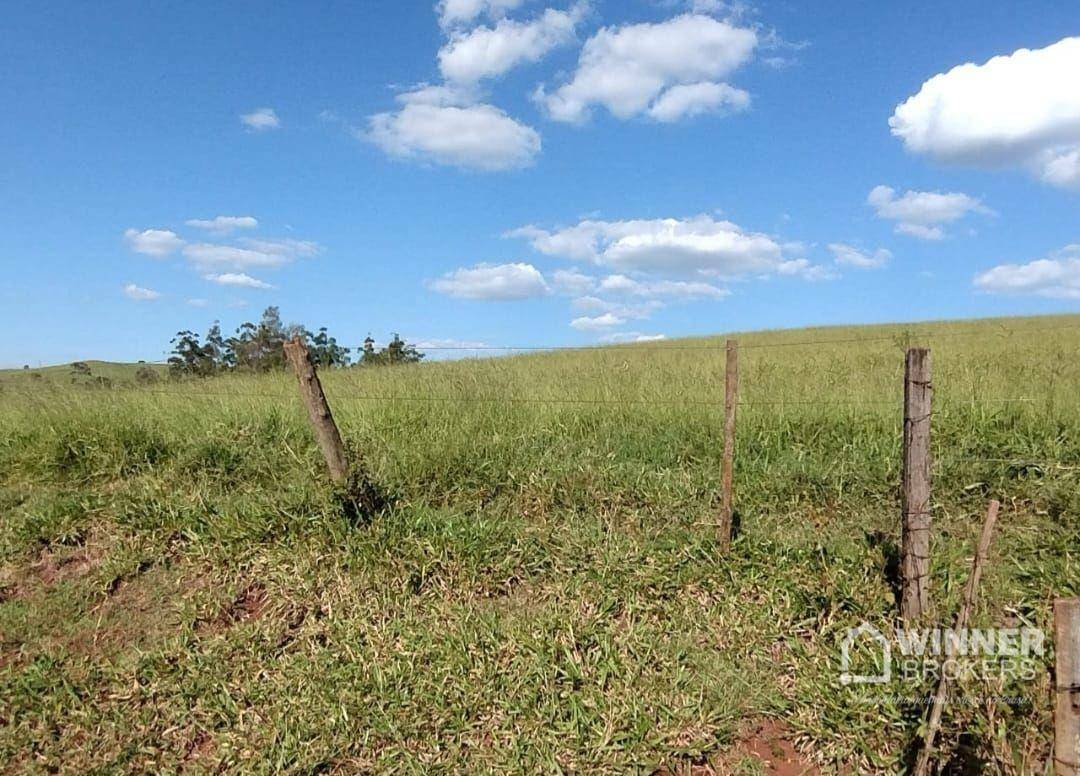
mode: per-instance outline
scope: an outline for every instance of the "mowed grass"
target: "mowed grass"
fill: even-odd
[[[352,453],[391,498],[391,507],[367,521],[350,520],[329,486],[291,376],[281,374],[102,389],[48,384],[3,387],[0,404],[0,760],[16,771],[455,772],[764,772],[743,744],[750,725],[780,719],[787,738],[824,769],[900,770],[918,733],[921,713],[874,688],[841,686],[839,643],[847,629],[865,620],[887,628],[895,615],[893,566],[898,542],[903,353],[907,345],[931,346],[935,382],[933,600],[941,624],[951,623],[988,498],[1003,499],[1003,515],[981,590],[976,625],[1049,626],[1052,597],[1080,594],[1080,315],[1042,318],[742,334],[736,494],[741,529],[729,555],[721,556],[714,530],[720,473],[724,355],[722,338],[325,373],[325,389]],[[954,766],[1009,772],[1041,767],[1051,744],[1048,651],[1035,681],[959,688],[970,696],[1019,695],[1023,702],[949,706],[942,743]],[[933,688],[929,683],[894,690],[912,697]]]

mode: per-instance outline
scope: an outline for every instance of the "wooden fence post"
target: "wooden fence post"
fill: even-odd
[[[732,540],[734,507],[733,498],[733,473],[735,442],[738,377],[738,344],[736,340],[727,340],[726,347],[724,439],[722,470],[721,514],[719,527],[721,548],[725,550],[729,548]]]
[[[1054,642],[1056,658],[1055,681],[1055,711],[1054,715],[1055,735],[1054,765],[1057,776],[1080,776],[1080,598],[1056,600],[1054,606]]]
[[[302,337],[298,336],[291,341],[284,344],[285,354],[296,374],[299,384],[301,396],[306,407],[319,444],[325,458],[333,481],[338,484],[344,484],[348,477],[348,465],[344,445],[339,431],[335,423],[307,347]]]
[[[904,397],[902,525],[901,572],[901,593],[900,612],[903,619],[909,621],[921,617],[929,608],[928,596],[930,557],[930,525],[931,468],[930,445],[932,394],[930,351],[922,348],[911,348],[906,352]]]

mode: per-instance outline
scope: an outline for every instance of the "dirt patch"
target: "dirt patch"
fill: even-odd
[[[741,776],[764,773],[774,776],[820,776],[821,770],[797,750],[794,744],[794,735],[780,720],[764,719],[747,724],[728,751],[695,758],[683,758],[668,766],[664,766],[653,772],[652,776]]]
[[[182,621],[181,612],[187,597],[194,587],[192,581],[169,569],[154,566],[146,571],[141,567],[135,575],[116,580],[110,585],[106,596],[93,607],[68,637],[61,640],[67,648],[77,653],[92,656],[108,656],[157,643],[176,631]]]
[[[31,596],[35,590],[47,589],[67,580],[77,579],[88,574],[101,562],[102,553],[98,550],[85,546],[66,552],[55,552],[47,548],[42,550],[35,561],[26,566],[6,568],[0,576],[0,603],[9,600],[25,599]]]
[[[799,753],[793,742],[793,734],[783,723],[777,720],[767,719],[756,724],[739,737],[734,750],[735,758],[756,758],[764,767],[766,773],[776,776],[819,776],[820,769]]]
[[[266,611],[270,601],[264,586],[260,583],[255,582],[245,586],[230,603],[216,616],[211,619],[201,621],[196,624],[196,631],[201,634],[207,634],[212,635],[221,633],[238,624],[260,619]]]
[[[66,579],[79,577],[84,575],[92,569],[94,564],[92,559],[83,548],[67,555],[59,556],[47,550],[42,552],[38,560],[29,567],[30,573],[46,586],[51,586]]]
[[[181,772],[200,769],[212,755],[215,749],[212,737],[205,730],[200,730],[188,742],[185,750],[180,768]]]

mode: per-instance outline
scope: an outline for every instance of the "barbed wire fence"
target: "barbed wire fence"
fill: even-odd
[[[640,353],[684,351],[726,353],[724,399],[665,397],[500,396],[405,394],[334,388],[329,397],[332,402],[346,401],[421,404],[542,405],[618,407],[697,407],[723,411],[724,454],[721,462],[720,513],[716,522],[720,552],[728,552],[733,538],[734,473],[738,408],[833,407],[902,408],[900,555],[900,615],[905,622],[918,622],[928,610],[931,555],[931,485],[934,473],[957,465],[1006,467],[1018,471],[1080,472],[1080,462],[1025,455],[1006,456],[958,454],[931,456],[931,425],[935,415],[928,349],[913,347],[913,343],[975,336],[986,338],[986,331],[927,333],[900,331],[890,336],[822,338],[785,342],[736,344],[733,340],[722,345],[665,343],[613,346],[434,346],[425,349],[440,352],[523,354],[602,351],[623,356]],[[738,352],[775,348],[816,347],[890,342],[905,350],[904,395],[886,399],[780,398],[759,395],[739,398],[737,376]],[[289,343],[290,362],[301,385],[300,393],[333,478],[338,485],[346,484],[347,453],[305,342],[299,337]],[[219,390],[190,382],[170,388],[140,386],[130,389],[141,394],[187,398],[295,400],[296,391]],[[1002,407],[1033,405],[1037,401],[1028,396],[948,398],[945,406]],[[1003,337],[1079,329],[1078,324],[1001,331]],[[1059,741],[1075,737],[1080,721],[1074,717],[1067,732],[1054,731]],[[1080,636],[1073,635],[1067,643],[1079,650]]]
[[[725,409],[725,399],[655,396],[646,398],[610,397],[501,395],[497,396],[461,395],[429,395],[352,390],[333,384],[328,396],[333,403],[344,402],[424,404],[502,405],[590,407],[648,407]],[[684,344],[676,342],[570,345],[443,345],[424,347],[425,351],[466,354],[464,361],[474,353],[515,355],[569,352],[595,352],[623,357],[643,353],[686,351],[708,353],[725,353],[727,344]],[[871,343],[892,343],[906,350],[913,341],[925,342],[942,339],[987,338],[987,331],[936,332],[904,329],[889,335],[803,339],[792,341],[738,343],[738,352],[801,347],[822,347]],[[248,399],[295,400],[296,392],[289,390],[273,391],[238,388],[218,389],[189,380],[165,387],[155,384],[116,388],[141,394],[186,399],[212,398],[226,400]],[[903,403],[902,395],[886,399],[778,398],[765,395],[736,399],[735,408],[901,408]],[[962,463],[1053,468],[1064,471],[1080,469],[1080,462],[1018,455],[1013,457],[963,456],[935,457],[931,466],[938,469]],[[996,408],[1036,404],[1035,398],[1019,397],[946,398],[945,405]],[[1080,329],[1079,324],[1014,328],[1000,326],[992,335],[1006,337]],[[43,392],[35,386],[35,391],[8,391],[25,397],[40,399]],[[169,365],[167,360],[139,362],[157,366]]]

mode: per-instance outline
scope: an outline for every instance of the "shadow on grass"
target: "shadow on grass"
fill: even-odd
[[[351,471],[347,482],[335,488],[334,497],[346,519],[354,526],[367,526],[378,515],[393,506],[393,496],[370,479],[365,471],[358,468]]]
[[[901,556],[900,549],[894,538],[882,531],[864,531],[864,536],[867,546],[872,549],[880,550],[882,557],[882,574],[894,597],[896,606],[899,607],[902,593],[901,574]]]

